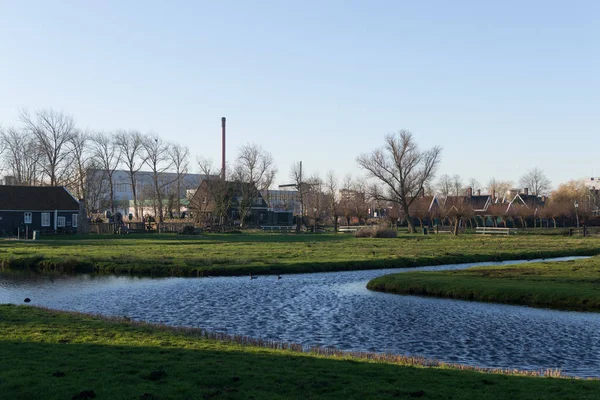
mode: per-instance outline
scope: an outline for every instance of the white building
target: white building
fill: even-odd
[[[113,175],[114,195],[117,210],[124,215],[127,215],[130,203],[133,199],[133,192],[129,172],[125,170],[115,170]],[[89,190],[98,192],[93,196],[98,204],[94,208],[101,208],[100,203],[106,203],[110,196],[110,189],[108,185],[108,180],[104,170],[88,170],[88,184]],[[137,199],[141,202],[154,200],[154,177],[152,172],[146,171],[140,171],[135,174]],[[205,175],[201,174],[185,174],[180,182],[179,199],[185,199],[188,190],[194,190],[198,188]],[[166,194],[176,191],[178,174],[170,172],[160,173],[159,183],[162,188],[162,192]]]
[[[588,177],[590,178],[586,178],[582,179],[582,181],[588,188],[593,189],[600,189],[600,177]]]

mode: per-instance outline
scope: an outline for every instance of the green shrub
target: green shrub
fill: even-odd
[[[393,229],[380,227],[375,230],[374,235],[373,237],[380,238],[396,238],[397,236],[397,231]]]
[[[354,236],[358,238],[394,238],[398,236],[396,230],[382,227],[369,227],[360,229],[354,233]]]

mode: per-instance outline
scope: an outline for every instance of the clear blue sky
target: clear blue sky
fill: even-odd
[[[308,173],[334,170],[341,179],[346,173],[358,174],[355,157],[382,145],[384,134],[409,128],[423,147],[443,146],[441,172],[487,182],[490,177],[516,181],[528,169],[539,165],[554,183],[600,173],[599,150],[600,102],[600,2],[594,1],[452,1],[170,1],[0,1],[0,125],[17,125],[19,110],[51,107],[73,115],[80,127],[103,131],[137,129],[188,145],[193,155],[220,161],[220,117],[228,117],[228,162],[233,162],[236,150],[245,142],[256,142],[274,155],[279,169],[277,183],[287,182],[291,163],[302,160]]]

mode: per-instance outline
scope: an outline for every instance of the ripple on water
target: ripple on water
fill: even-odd
[[[568,312],[420,297],[392,295],[367,291],[366,284],[369,280],[386,273],[403,271],[397,269],[294,275],[288,275],[279,281],[272,277],[261,277],[251,280],[246,277],[200,279],[194,278],[164,278],[160,279],[102,276],[50,276],[46,275],[0,274],[0,303],[21,304],[23,298],[30,297],[34,304],[60,309],[129,317],[150,322],[205,328],[211,330],[275,340],[361,351],[392,352],[485,367],[531,369],[558,368],[569,374],[584,376],[600,376],[600,314]],[[420,270],[439,270],[465,268],[475,264],[425,267]]]

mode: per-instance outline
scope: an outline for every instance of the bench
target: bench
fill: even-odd
[[[483,227],[477,227],[476,229],[476,233],[481,234],[503,234],[508,235],[517,233],[517,229],[513,228]]]
[[[266,232],[293,232],[296,230],[296,226],[261,226],[261,229]]]
[[[448,226],[434,225],[430,232],[437,234],[449,233],[452,234],[454,233],[454,226]],[[464,226],[459,226],[458,231],[460,233],[464,233],[466,229],[465,228]]]
[[[338,232],[348,233],[352,233],[364,228],[368,228],[368,226],[338,226]]]

